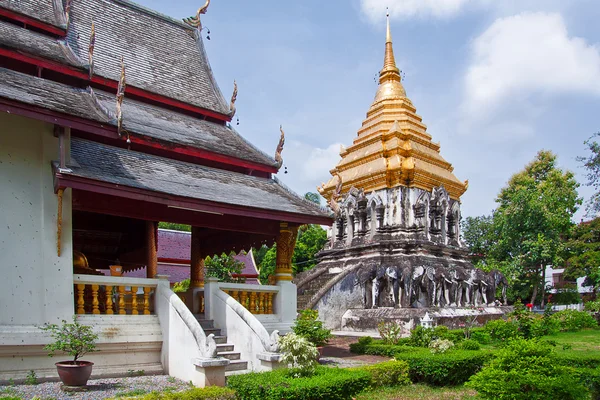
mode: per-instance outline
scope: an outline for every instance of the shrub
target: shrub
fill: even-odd
[[[575,375],[582,384],[587,387],[591,394],[591,400],[600,400],[600,370],[596,369],[588,368],[582,368],[574,370]]]
[[[227,386],[236,391],[238,400],[277,400],[284,399],[289,400],[306,399],[340,400],[349,398],[369,387],[372,379],[370,372],[360,369],[345,369],[322,367],[317,367],[314,374],[309,377],[294,378],[284,369],[261,373],[250,373],[242,375],[236,375],[228,377]]]
[[[374,344],[366,346],[364,354],[372,355],[376,355],[390,357],[394,357],[398,353],[409,352],[423,349],[419,348],[410,346],[392,346],[380,344]]]
[[[385,344],[392,345],[397,345],[402,335],[402,327],[398,324],[394,322],[387,321],[381,321],[378,325],[378,330],[381,337]]]
[[[558,321],[559,326],[561,331],[578,331],[584,328],[593,328],[598,326],[597,321],[588,313],[584,311],[580,311],[569,309],[565,309],[567,310],[562,310],[552,315],[552,318]]]
[[[565,366],[569,366],[577,368],[600,368],[600,354],[597,352],[568,351],[567,351],[564,351],[556,354],[556,359],[557,363]]]
[[[430,343],[434,338],[434,329],[430,328],[425,328],[421,326],[417,326],[411,331],[410,338],[410,345],[417,347],[428,347]]]
[[[233,400],[237,398],[234,390],[227,388],[212,386],[211,387],[199,388],[195,388],[179,392],[159,392],[155,391],[139,396],[119,397],[119,400],[200,400]],[[111,398],[116,399],[117,397]]]
[[[367,371],[371,377],[371,383],[372,387],[407,385],[411,383],[408,373],[409,368],[407,363],[405,361],[395,360],[388,361],[368,366],[354,368],[357,369]]]
[[[560,325],[557,319],[552,318],[552,307],[549,303],[544,310],[544,314],[541,320],[542,335],[552,335],[557,333],[560,329]]]
[[[473,350],[475,351],[480,350],[481,346],[478,342],[472,339],[466,339],[458,344],[457,346],[459,349],[466,350]]]
[[[373,338],[368,336],[363,337],[359,338],[357,343],[351,343],[349,347],[351,352],[352,352],[356,354],[365,354],[366,346],[367,346],[373,343]]]
[[[597,301],[589,301],[584,304],[584,309],[589,312],[600,312],[600,300],[595,300]]]
[[[306,309],[301,311],[292,329],[295,334],[303,337],[318,347],[323,346],[332,336],[330,330],[323,328],[323,322],[318,320],[318,311],[310,309]]]
[[[439,386],[454,385],[458,385],[465,382],[482,368],[484,364],[491,356],[489,353],[459,350],[455,350],[441,354],[434,354],[424,349],[416,351],[400,353],[396,353],[396,359],[406,361],[409,366],[409,375],[413,383],[425,383]]]
[[[284,336],[279,338],[280,351],[282,355],[282,362],[290,366],[291,368],[290,373],[295,376],[308,376],[313,373],[317,364],[318,352],[317,348],[305,338],[304,338],[293,333],[289,333]]]
[[[507,341],[518,337],[519,333],[517,324],[511,321],[501,320],[503,319],[497,319],[499,320],[488,321],[484,327],[489,334],[492,340]]]
[[[452,341],[445,339],[435,339],[430,342],[429,347],[431,353],[444,353],[450,349],[455,345]]]
[[[554,399],[581,399],[586,397],[588,391],[583,385],[573,374],[572,368],[555,365],[555,355],[553,349],[546,343],[536,340],[515,339],[506,347],[498,351],[495,358],[479,372],[470,379],[467,385],[477,391],[480,397],[487,399],[509,400]]]
[[[492,340],[490,333],[484,328],[475,328],[471,330],[471,335],[470,339],[475,341],[479,343],[480,344],[489,344],[493,341]]]

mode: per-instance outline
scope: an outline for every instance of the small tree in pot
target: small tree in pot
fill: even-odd
[[[73,361],[62,361],[55,363],[60,378],[63,383],[68,386],[85,386],[91,374],[93,363],[88,361],[79,361],[81,357],[90,352],[96,351],[96,342],[98,335],[94,333],[91,326],[83,325],[79,323],[76,316],[73,316],[73,323],[69,323],[63,319],[62,325],[50,324],[45,324],[41,329],[50,333],[54,341],[43,347],[49,351],[49,356],[54,356],[56,351],[61,351],[73,356]]]

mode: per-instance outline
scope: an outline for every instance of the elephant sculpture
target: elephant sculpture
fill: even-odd
[[[451,270],[440,264],[435,269],[435,278],[436,286],[434,294],[434,305],[438,307],[445,305],[450,305],[451,301],[450,296],[453,285],[452,275]]]
[[[502,274],[498,269],[494,269],[489,273],[494,282],[494,296],[495,296],[497,288],[501,287],[502,304],[507,305],[507,293],[506,295],[508,285],[508,281],[504,274]]]

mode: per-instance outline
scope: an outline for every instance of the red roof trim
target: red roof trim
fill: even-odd
[[[312,224],[331,225],[333,218],[327,217],[313,216],[241,206],[229,205],[210,201],[195,199],[172,195],[165,193],[131,187],[65,174],[55,171],[54,184],[55,190],[68,187],[76,189],[130,199],[151,202],[171,206],[187,208],[201,212],[207,212],[251,217],[302,224]]]
[[[67,34],[66,30],[41,21],[35,19],[30,17],[4,8],[0,8],[0,15],[7,18],[11,20],[20,22],[24,24],[32,26],[36,28],[57,36],[63,37]]]
[[[50,123],[57,124],[93,134],[112,140],[114,145],[125,146],[125,140],[119,137],[115,126],[101,123],[73,116],[68,115],[6,99],[0,98],[0,110]],[[222,164],[270,173],[276,173],[277,169],[275,167],[235,158],[188,146],[176,145],[165,146],[155,140],[142,136],[131,136],[132,143],[142,146],[159,150],[162,156],[188,162],[190,157],[212,161]],[[174,155],[184,156],[188,157],[174,157]]]
[[[0,48],[0,55],[57,72],[89,82],[105,88],[117,89],[118,85],[117,81],[94,75],[90,82],[88,71],[84,72],[78,69],[52,61],[20,53],[12,50]],[[148,100],[157,102],[184,110],[189,111],[219,120],[223,122],[230,122],[232,117],[186,103],[157,94],[133,86],[127,85],[126,94],[128,93]]]

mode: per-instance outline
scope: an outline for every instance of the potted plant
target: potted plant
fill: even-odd
[[[62,325],[50,324],[45,324],[41,329],[50,333],[54,341],[43,347],[49,351],[49,356],[54,356],[56,351],[61,351],[66,353],[74,358],[68,361],[60,361],[56,363],[57,371],[60,378],[64,385],[71,386],[85,386],[91,374],[92,370],[93,362],[78,360],[85,354],[95,351],[98,335],[94,333],[91,326],[83,325],[79,323],[76,316],[73,316],[73,323],[69,323],[63,319]]]
[[[322,354],[323,345],[324,346],[332,336],[330,330],[323,328],[323,323],[318,320],[318,310],[307,309],[301,311],[292,328],[293,332],[298,335],[305,338],[317,347],[321,356]]]

